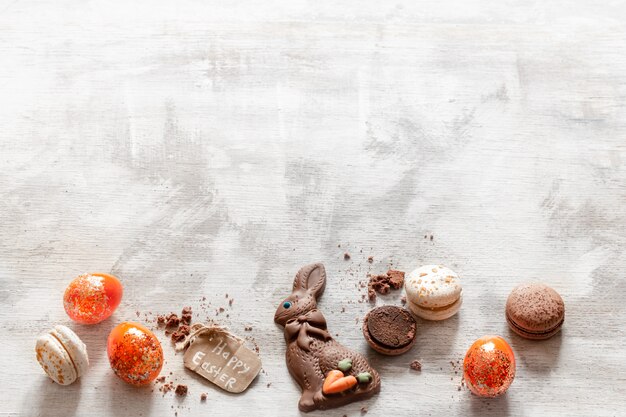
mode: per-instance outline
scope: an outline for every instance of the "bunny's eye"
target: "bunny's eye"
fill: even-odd
[[[285,301],[283,304],[283,308],[287,309],[291,307],[292,303],[288,301]]]

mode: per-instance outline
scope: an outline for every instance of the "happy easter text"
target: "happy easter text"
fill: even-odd
[[[203,361],[207,353],[200,351],[196,352],[192,360],[197,367],[198,365],[210,376],[216,379],[213,381],[222,383],[225,389],[232,389],[237,380],[237,379],[225,371],[229,370],[239,375],[247,373],[250,369],[250,367],[227,349],[227,343],[220,339],[219,339],[218,343],[210,352],[227,360],[226,364],[222,366],[213,364],[207,361]]]

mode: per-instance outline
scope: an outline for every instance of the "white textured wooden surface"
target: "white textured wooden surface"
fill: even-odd
[[[383,377],[382,393],[370,401],[315,415],[359,415],[364,404],[372,415],[622,415],[626,407],[626,310],[626,35],[624,2],[460,1],[456,3],[355,1],[339,8],[332,2],[48,1],[1,1],[0,12],[0,416],[88,416],[297,415],[299,391],[284,367],[282,331],[271,322],[276,304],[289,292],[293,275],[303,263],[324,261],[331,279],[320,305],[339,341],[367,353]],[[186,399],[126,386],[109,369],[104,346],[109,329],[122,320],[179,310],[183,305],[192,305],[201,318],[214,317],[215,307],[227,309],[218,318],[239,334],[253,337],[260,349],[265,371],[244,395],[228,395],[186,372],[161,332],[168,360],[163,372],[190,386]],[[446,264],[461,273],[466,301],[459,315],[442,323],[421,323],[416,348],[399,358],[384,358],[368,350],[356,321],[369,309],[356,285],[369,271],[382,272],[390,262],[405,271],[427,262]],[[451,367],[477,336],[498,332],[510,341],[518,357],[517,378],[506,396],[483,401],[457,389],[460,378]],[[525,280],[543,280],[562,293],[568,313],[562,334],[544,342],[526,342],[508,332],[502,310],[510,288]],[[111,319],[97,326],[72,325],[60,302],[65,285],[80,272],[100,270],[119,274],[127,290],[122,305]],[[69,324],[87,342],[93,367],[79,383],[65,388],[50,383],[35,362],[34,336],[58,323]],[[407,368],[412,359],[421,358],[425,367],[419,375]],[[379,299],[379,303],[399,303],[400,293]],[[208,402],[200,403],[200,392],[208,392]],[[212,307],[200,309],[203,295]],[[229,308],[225,293],[235,299]]]

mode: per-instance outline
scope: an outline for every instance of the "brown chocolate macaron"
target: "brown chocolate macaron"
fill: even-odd
[[[526,283],[514,288],[508,298],[506,305],[506,319],[509,326],[515,333],[524,338],[536,340],[548,339],[559,331],[564,322],[565,310],[564,302],[559,294],[553,289],[544,284],[538,283]]]
[[[392,306],[382,306],[374,309],[369,312],[364,319],[362,328],[364,336],[370,346],[379,353],[392,356],[399,355],[406,352],[414,345],[416,336],[417,324],[409,311],[403,308]]]

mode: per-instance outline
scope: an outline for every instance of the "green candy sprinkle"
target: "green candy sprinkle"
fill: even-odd
[[[362,372],[364,373],[359,373],[356,377],[359,383],[369,383],[372,379],[372,375],[368,372]]]
[[[342,372],[346,372],[350,370],[352,367],[352,360],[348,358],[347,358],[340,361],[339,361],[338,365],[338,369],[342,371]]]

